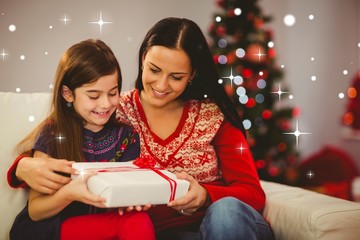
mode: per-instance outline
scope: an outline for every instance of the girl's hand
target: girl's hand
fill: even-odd
[[[172,201],[168,203],[168,206],[178,211],[184,215],[190,215],[194,213],[195,212],[207,202],[209,198],[208,195],[207,190],[196,181],[193,177],[188,174],[184,172],[183,172],[176,174],[177,178],[182,179],[184,179],[190,182],[189,190],[187,194],[183,197]]]
[[[140,205],[134,206],[123,207],[119,207],[118,210],[119,215],[123,215],[124,211],[129,212],[134,211],[132,210],[141,211],[147,211],[153,206],[149,204],[141,206]]]
[[[72,162],[67,160],[60,160],[51,158],[43,157],[37,157],[33,158],[29,157],[23,157],[18,163],[16,171],[16,175],[19,180],[23,181],[32,188],[37,191],[46,194],[52,194],[63,186],[71,181],[71,178],[60,175],[55,172],[60,172],[71,175],[76,173],[76,170],[71,167]]]
[[[98,173],[96,172],[87,172],[83,175],[81,175],[74,179],[66,185],[63,187],[61,191],[66,191],[66,195],[70,201],[76,201],[83,202],[83,203],[95,206],[96,207],[103,208],[107,207],[104,204],[106,200],[106,199],[96,195],[90,192],[87,187],[87,180],[92,176],[96,175]]]

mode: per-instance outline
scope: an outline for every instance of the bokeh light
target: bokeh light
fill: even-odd
[[[8,28],[10,32],[15,32],[16,30],[16,26],[12,24],[8,26],[10,27]]]
[[[286,14],[283,20],[285,25],[290,27],[294,25],[296,21],[295,16],[291,14],[287,14],[287,16]]]

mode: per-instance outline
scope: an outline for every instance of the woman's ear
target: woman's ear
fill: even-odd
[[[66,85],[62,85],[61,90],[61,94],[65,100],[66,102],[70,103],[74,101],[74,98],[73,93]]]
[[[189,80],[190,83],[195,77],[196,75],[196,69],[194,69],[191,74]]]

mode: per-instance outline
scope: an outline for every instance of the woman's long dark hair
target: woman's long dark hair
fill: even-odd
[[[243,126],[242,121],[237,111],[235,106],[225,91],[224,86],[218,83],[219,75],[211,53],[207,43],[206,39],[198,25],[192,21],[184,18],[178,18],[171,17],[160,20],[152,27],[146,35],[140,47],[138,59],[138,75],[136,81],[135,86],[140,92],[143,88],[142,77],[142,59],[152,46],[162,46],[173,49],[180,49],[185,51],[190,58],[192,67],[197,72],[191,83],[187,87],[180,97],[184,100],[194,99],[197,100],[202,100],[206,98],[213,100],[221,110],[227,120],[233,125],[239,129],[245,134],[245,130]]]

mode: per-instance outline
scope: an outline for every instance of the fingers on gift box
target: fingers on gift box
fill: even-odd
[[[146,168],[141,168],[135,165],[131,162],[91,162],[87,163],[74,163],[72,167],[76,169],[81,173],[78,175],[72,175],[72,179],[79,177],[88,172],[97,172],[97,174],[88,178],[87,185],[89,191],[96,195],[106,198],[105,206],[110,208],[115,207],[123,207],[150,204],[154,205],[161,204],[166,204],[170,201],[184,196],[188,191],[189,185],[188,181],[176,178],[175,174],[158,167]]]

